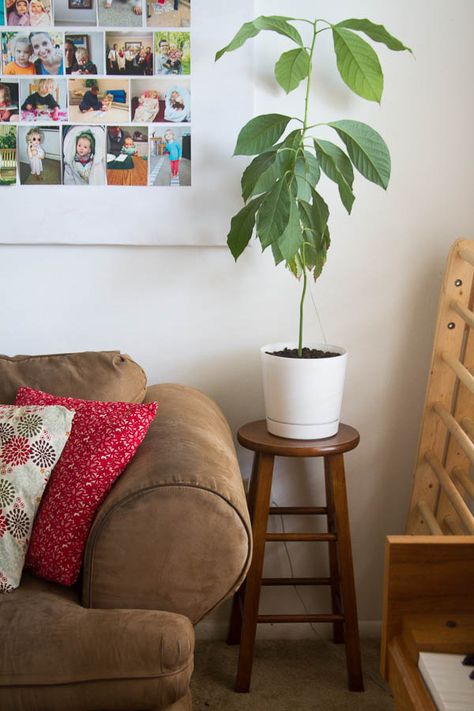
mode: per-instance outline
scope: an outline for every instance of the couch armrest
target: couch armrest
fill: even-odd
[[[83,604],[90,607],[159,609],[184,614],[195,623],[238,588],[246,574],[251,556],[251,532],[244,490],[231,433],[222,412],[209,397],[192,388],[171,383],[148,387],[145,402],[159,401],[158,413],[137,453],[100,508],[90,532],[85,554],[83,584]]]

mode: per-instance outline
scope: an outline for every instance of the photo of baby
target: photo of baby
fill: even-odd
[[[105,44],[106,73],[110,75],[145,76],[149,76],[153,75],[153,32],[141,33],[128,33],[106,32]]]
[[[148,174],[148,128],[142,127],[111,126],[107,130],[107,184],[125,186],[146,186]]]
[[[190,78],[174,78],[168,77],[151,80],[131,80],[131,90],[132,102],[131,106],[132,122],[167,122],[176,123],[187,122],[191,120]]]
[[[150,141],[150,170],[149,185],[178,187],[179,186],[191,186],[191,132],[189,127],[162,127],[151,128]]]
[[[0,125],[0,186],[6,186],[15,185],[17,180],[17,128],[12,126]]]
[[[143,13],[142,0],[98,0],[98,17],[99,25],[103,26],[122,27],[142,27],[142,17]]]
[[[155,74],[159,75],[180,74],[190,74],[190,37],[189,32],[157,32],[155,35]]]
[[[147,26],[156,27],[171,27],[175,28],[182,27],[189,27],[191,14],[191,0],[146,0],[147,4]]]
[[[50,0],[6,0],[7,21],[7,25],[18,27],[48,27],[52,25],[52,17],[51,4]]]
[[[39,31],[34,30],[29,33],[2,32],[2,43],[3,75],[64,75],[63,58],[63,37],[62,33]]]
[[[64,185],[80,185],[84,186],[105,184],[105,158],[106,138],[104,126],[65,126],[63,130],[63,162],[64,168],[63,179]]]
[[[9,82],[0,82],[0,123],[13,123],[19,120],[19,86],[17,81],[13,81]]]
[[[38,79],[20,79],[21,112],[21,120],[31,123],[44,122],[53,122],[66,121],[68,117],[67,108],[67,91],[65,79],[42,78]]]
[[[54,24],[58,26],[66,26],[70,27],[79,26],[97,26],[96,0],[88,0],[88,2],[80,3],[73,0],[54,0]]]
[[[86,34],[74,34],[66,33],[65,38],[65,71],[67,75],[78,76],[104,74],[104,50],[103,33],[99,32],[91,32]]]
[[[56,185],[61,184],[61,164],[60,131],[59,127],[51,127],[37,126],[31,127],[20,126],[18,130],[18,143],[20,178],[20,183],[24,185]]]
[[[72,122],[77,123],[83,122],[87,123],[108,124],[117,123],[117,118],[122,122],[129,122],[129,79],[114,79],[108,78],[100,79],[70,78],[69,83],[69,117]]]

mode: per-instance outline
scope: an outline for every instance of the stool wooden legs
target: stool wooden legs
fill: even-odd
[[[258,460],[254,462],[254,467],[249,494],[249,507],[251,515],[253,539],[253,554],[251,566],[247,577],[244,600],[243,615],[243,624],[241,633],[238,668],[235,690],[239,692],[249,692],[253,659],[260,594],[268,516],[270,500],[274,459],[273,455],[259,453]]]
[[[350,691],[364,691],[362,674],[357,612],[353,568],[351,543],[343,455],[325,456],[325,469],[326,477],[332,484],[332,493],[336,528],[337,532],[340,580],[340,585],[345,622],[345,633],[346,655]]]
[[[337,548],[338,548],[337,540],[329,542],[329,565],[330,575],[332,612],[339,615],[342,611],[342,603],[340,587],[340,577]],[[324,466],[326,498],[328,533],[333,533],[337,532],[334,505],[333,487],[327,459],[324,459]],[[333,639],[334,643],[344,643],[344,627],[343,622],[338,621],[333,624]]]

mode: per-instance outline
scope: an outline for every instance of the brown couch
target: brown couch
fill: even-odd
[[[251,550],[251,536],[246,503],[231,433],[221,411],[210,398],[190,387],[170,384],[147,386],[143,370],[127,356],[114,352],[39,356],[0,357],[0,403],[13,403],[18,386],[27,385],[60,395],[90,399],[159,402],[157,416],[135,456],[100,507],[89,534],[81,582],[73,589],[42,581],[25,572],[18,590],[0,596],[0,710],[5,711],[178,711],[191,710],[190,680],[193,669],[194,625],[237,589],[247,572]]]

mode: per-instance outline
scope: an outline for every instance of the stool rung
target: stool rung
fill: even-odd
[[[331,577],[306,577],[302,578],[288,577],[281,577],[279,578],[263,578],[261,582],[262,585],[273,586],[283,586],[287,585],[294,586],[296,585],[301,586],[309,585],[313,586],[326,585],[331,585]]]
[[[266,541],[317,541],[321,542],[324,541],[328,542],[337,540],[336,534],[328,533],[266,533]]]
[[[327,515],[327,507],[270,507],[269,511],[270,515]]]
[[[278,614],[268,615],[257,615],[257,623],[298,623],[302,622],[319,623],[331,623],[344,621],[345,617],[341,614],[329,613],[325,613],[321,614],[279,615]]]

